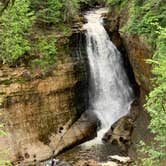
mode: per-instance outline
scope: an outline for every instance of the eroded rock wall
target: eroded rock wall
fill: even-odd
[[[49,74],[43,77],[31,73],[29,69],[25,67],[13,68],[6,67],[4,66],[0,68],[0,103],[2,113],[0,117],[0,121],[4,123],[7,134],[8,135],[0,137],[0,152],[5,152],[0,154],[0,159],[5,159],[13,161],[27,162],[31,162],[35,160],[44,160],[52,156],[53,153],[56,149],[61,138],[70,127],[76,119],[78,119],[81,113],[86,110],[88,99],[87,91],[88,77],[87,58],[74,57],[71,54],[66,56],[64,51],[62,56],[58,59],[56,65]]]

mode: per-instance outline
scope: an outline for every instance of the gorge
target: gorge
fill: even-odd
[[[94,112],[97,116],[101,123],[101,129],[98,133],[99,137],[98,139],[101,143],[101,139],[110,126],[120,118],[130,112],[130,105],[134,99],[134,95],[123,66],[123,61],[121,55],[109,38],[103,26],[102,14],[107,13],[106,9],[99,9],[87,13],[85,17],[89,21],[83,27],[87,32],[86,36],[87,40],[87,51],[90,67],[87,67],[87,61],[84,54],[85,44],[83,45],[85,33],[79,32],[78,34],[71,38],[71,46],[74,41],[76,36],[78,41],[80,42],[71,58],[66,58],[66,62],[60,62],[54,73],[45,79],[33,79],[29,82],[21,84],[16,81],[20,78],[24,77],[25,69],[21,68],[14,72],[13,75],[16,82],[2,87],[5,99],[3,105],[5,106],[6,112],[3,117],[8,117],[8,119],[4,118],[5,125],[7,126],[8,135],[0,138],[4,149],[10,149],[9,154],[4,156],[4,157],[13,161],[18,161],[18,163],[26,163],[34,161],[40,161],[48,158],[54,154],[58,153],[65,148],[75,144],[88,136],[91,131],[95,132],[96,129],[87,129],[92,126],[86,125],[89,119],[85,121],[85,131],[83,126],[82,121],[75,126],[74,122],[76,117],[79,117],[78,112],[82,112],[88,109],[87,112]],[[5,78],[4,73],[2,76],[4,80],[10,78]],[[90,75],[90,79],[88,84],[88,75]],[[89,105],[87,102],[87,97],[89,100]],[[87,94],[89,89],[89,98]],[[93,121],[90,118],[90,120],[93,125]],[[24,133],[26,129],[28,132]]]
[[[145,110],[144,105],[146,101],[146,97],[151,90],[151,79],[153,76],[151,72],[151,65],[146,62],[146,59],[152,58],[154,50],[145,40],[141,35],[133,34],[123,31],[130,17],[130,11],[123,7],[120,10],[116,5],[107,9],[104,2],[96,2],[91,6],[83,3],[82,9],[70,23],[71,31],[62,26],[63,32],[59,33],[53,24],[37,22],[32,29],[31,40],[33,44],[37,41],[40,41],[42,37],[56,38],[55,45],[57,54],[56,61],[46,72],[39,68],[32,69],[27,65],[30,59],[35,59],[34,52],[41,60],[42,53],[35,49],[30,52],[27,52],[25,57],[18,62],[18,66],[3,64],[0,67],[0,111],[1,109],[0,120],[7,134],[0,137],[0,153],[0,160],[10,160],[13,165],[23,166],[36,165],[50,165],[51,159],[55,158],[79,166],[77,162],[91,159],[100,164],[109,160],[111,155],[120,155],[131,159],[127,165],[136,160],[138,156],[136,152],[139,141],[142,140],[148,145],[154,137],[149,131],[148,126],[150,118]],[[47,52],[52,54],[51,49],[45,42]],[[128,138],[125,139],[124,129]],[[112,135],[116,140],[109,139]],[[39,46],[44,48],[44,45],[37,45]],[[103,144],[102,139],[106,140]]]

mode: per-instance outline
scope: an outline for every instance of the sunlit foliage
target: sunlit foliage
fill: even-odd
[[[3,14],[0,18],[0,60],[4,63],[11,63],[15,62],[18,58],[22,57],[30,48],[28,40],[27,41],[28,29],[30,28],[35,17],[34,18],[33,12],[30,11],[29,7],[30,3],[29,0],[15,0],[15,1],[14,5],[10,4],[7,9],[3,12]]]

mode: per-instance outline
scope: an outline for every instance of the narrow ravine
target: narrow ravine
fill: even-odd
[[[101,123],[101,129],[98,135],[102,137],[103,133],[116,121],[123,116],[130,112],[130,105],[133,100],[133,92],[128,80],[128,78],[126,74],[123,66],[123,62],[120,53],[115,46],[111,41],[103,25],[103,21],[102,14],[108,10],[104,8],[88,12],[85,16],[87,20],[87,24],[84,25],[84,29],[86,30],[87,50],[88,57],[89,61],[90,71],[90,80],[89,86],[90,84],[89,93],[89,107],[88,111],[93,111],[97,116]]]
[[[134,93],[132,89],[123,65],[123,59],[121,53],[117,49],[110,39],[103,25],[103,19],[102,15],[107,12],[107,8],[102,8],[90,11],[85,14],[85,18],[87,19],[87,23],[83,27],[85,31],[86,35],[86,48],[88,59],[90,72],[89,85],[89,107],[87,112],[94,112],[100,121],[99,131],[98,129],[97,137],[93,139],[75,147],[74,148],[63,153],[58,156],[58,159],[74,164],[82,160],[87,160],[91,159],[95,161],[102,162],[107,162],[109,156],[113,154],[125,156],[125,154],[119,149],[120,147],[113,146],[109,144],[105,144],[101,141],[103,136],[114,123],[122,117],[129,113],[130,113],[130,106],[134,99]]]
[[[164,53],[166,48],[165,43],[165,11],[164,0],[159,0],[156,4],[155,0],[140,1],[132,0],[127,1],[105,0],[61,0],[55,1],[47,0],[47,3],[37,0],[33,1],[29,0],[3,0],[0,4],[1,27],[0,31],[1,47],[0,58],[0,165],[35,166],[107,166],[158,165],[166,165],[166,155],[165,150],[166,130],[165,112],[166,104],[165,100],[166,88],[165,76],[166,64]]]

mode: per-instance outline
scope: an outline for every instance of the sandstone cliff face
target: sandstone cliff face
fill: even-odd
[[[13,161],[20,161],[27,162],[37,160],[43,160],[50,157],[56,149],[61,138],[79,116],[86,108],[87,104],[87,87],[88,77],[87,75],[88,71],[86,58],[75,58],[70,55],[65,55],[65,57],[60,57],[55,67],[48,76],[42,77],[31,74],[27,68],[23,67],[15,68],[1,67],[0,72],[0,107],[2,111],[2,115],[0,117],[0,121],[4,123],[7,136],[0,137],[0,152],[5,152],[0,155],[0,159],[7,159]]]

